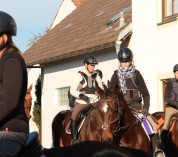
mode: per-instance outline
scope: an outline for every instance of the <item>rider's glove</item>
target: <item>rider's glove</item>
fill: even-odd
[[[89,97],[83,94],[81,94],[80,93],[79,98],[85,101],[86,102],[88,103],[86,104],[90,104]]]
[[[92,78],[95,79],[97,76],[97,72],[95,72],[92,74]]]
[[[148,108],[143,108],[143,113],[146,117],[148,113]]]

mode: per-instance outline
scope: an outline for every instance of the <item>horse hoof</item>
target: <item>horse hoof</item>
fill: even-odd
[[[154,157],[166,157],[164,152],[160,149],[156,150],[154,153]]]

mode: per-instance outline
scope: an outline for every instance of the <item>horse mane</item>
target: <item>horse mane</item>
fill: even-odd
[[[24,104],[25,112],[28,118],[32,117],[31,116],[30,114],[32,102],[31,89],[32,91],[32,83],[28,89],[27,89],[24,101]]]
[[[107,87],[105,84],[104,88],[104,92],[101,88],[98,87],[97,91],[99,94],[102,100],[103,97],[103,99],[107,97],[109,97],[114,100],[118,100],[118,110],[122,112],[123,117],[123,121],[128,122],[132,122],[134,121],[132,112],[130,108],[129,107],[129,106],[125,100],[120,88],[120,86],[116,85],[114,89],[110,88],[110,82],[108,79],[107,83]]]

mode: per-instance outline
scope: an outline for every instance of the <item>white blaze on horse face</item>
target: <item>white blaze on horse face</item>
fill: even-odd
[[[105,102],[103,106],[102,111],[106,113],[108,109],[108,106],[106,102]]]

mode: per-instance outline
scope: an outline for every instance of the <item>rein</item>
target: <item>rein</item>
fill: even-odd
[[[119,114],[118,117],[107,124],[108,123],[103,123],[102,128],[103,130],[107,130],[105,129],[109,128],[110,125],[115,122],[120,118]]]
[[[118,114],[117,118],[113,120],[112,121],[107,123],[103,122],[102,126],[100,127],[104,130],[108,129],[110,125],[118,121],[120,117],[120,114]],[[101,100],[102,99],[98,100],[102,102],[106,102],[117,101],[118,103],[118,98],[116,99],[103,99]],[[117,131],[117,127],[116,125],[116,129]],[[97,110],[96,106],[95,107]],[[116,132],[115,130],[114,132]]]
[[[118,123],[116,127],[116,131],[115,129],[114,134],[116,132],[120,132],[118,131],[124,130],[134,125],[138,125],[139,121],[141,124],[141,121],[145,118],[143,117],[142,117],[138,119],[134,122],[125,126],[121,127],[120,126],[120,117],[122,116],[119,116],[123,113],[119,113],[116,119],[115,119],[108,123],[103,123],[102,128],[103,130],[107,130],[105,129],[109,128],[110,125],[118,121]],[[105,102],[114,101],[112,100],[117,101],[118,101],[118,99],[103,99],[99,101]]]
[[[125,126],[121,127],[120,127],[117,129],[118,133],[121,129],[122,130],[129,128],[129,127],[137,124],[138,126],[139,121],[141,124],[141,122],[144,118],[144,116],[140,118],[135,121],[135,122]]]

